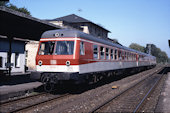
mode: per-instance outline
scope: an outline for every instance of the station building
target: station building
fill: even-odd
[[[18,72],[23,73],[25,72],[25,41],[20,39],[16,39],[16,38],[12,41],[11,48],[12,48],[11,53],[11,63],[12,65],[11,72],[14,73]],[[8,65],[7,63],[9,48],[9,41],[4,36],[0,36],[0,70],[7,70]]]
[[[0,76],[6,74],[10,76],[10,75],[14,75],[25,72],[26,62],[26,54],[27,56],[25,49],[26,42],[29,42],[30,40],[39,41],[42,33],[48,30],[50,30],[59,29],[60,27],[43,20],[38,19],[26,14],[13,10],[9,8],[3,7],[5,6],[0,6],[0,25],[4,27],[0,27]],[[33,56],[30,61],[30,62],[33,61],[35,62],[35,58]],[[36,49],[37,47],[33,48],[35,47],[29,49],[37,50]]]
[[[54,19],[49,19],[45,21],[49,21],[47,22],[57,25],[63,28],[66,28],[75,29],[85,32],[85,33],[90,34],[96,37],[103,38],[107,39],[108,37],[108,33],[111,32],[100,25],[90,21],[86,19],[81,17],[74,14],[70,14],[72,15],[69,15],[61,17]]]

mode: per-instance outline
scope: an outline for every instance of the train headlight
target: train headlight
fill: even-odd
[[[41,66],[43,62],[40,60],[38,62],[39,66]]]
[[[54,35],[55,37],[59,37],[61,35],[59,33],[55,33]]]
[[[69,66],[70,66],[70,61],[66,61],[66,65]]]

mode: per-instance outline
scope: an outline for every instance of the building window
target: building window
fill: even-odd
[[[101,46],[100,49],[100,57],[101,59],[105,59],[105,55],[104,54],[105,52],[104,47]]]
[[[80,42],[80,55],[85,55],[85,51],[84,42]]]
[[[93,57],[94,59],[98,59],[98,46],[97,45],[93,45]]]
[[[113,61],[113,50],[112,48],[110,54],[111,52],[110,57]]]
[[[3,63],[3,59],[4,58],[0,57],[0,67],[2,67]]]
[[[19,53],[15,53],[15,67],[19,68],[20,66],[20,58]]]
[[[109,48],[106,48],[106,58],[107,60],[110,59],[109,56]]]

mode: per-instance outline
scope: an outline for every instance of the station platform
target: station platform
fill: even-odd
[[[19,96],[25,95],[26,93],[30,93],[34,91],[34,89],[35,89],[41,86],[43,84],[40,82],[38,82],[30,79],[30,74],[26,73],[24,74],[15,74],[15,77],[14,75],[9,77],[8,78],[8,79],[1,78],[0,83],[0,101],[7,100],[7,99]]]
[[[165,113],[169,113],[170,111],[170,72],[167,73],[167,78],[165,82],[165,84],[160,95],[157,106],[155,110],[155,112]]]

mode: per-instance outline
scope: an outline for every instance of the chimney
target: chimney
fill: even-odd
[[[170,39],[169,41],[169,48],[170,46]]]

